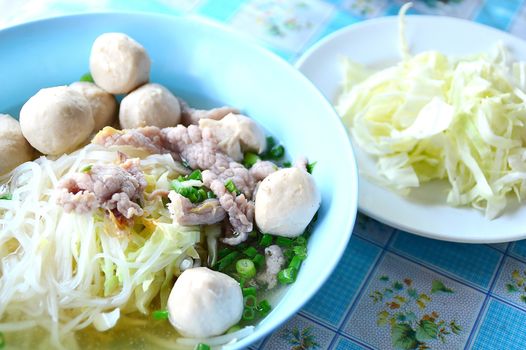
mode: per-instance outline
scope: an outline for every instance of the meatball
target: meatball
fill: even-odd
[[[20,113],[20,124],[23,135],[33,147],[42,153],[50,155],[60,155],[74,150],[84,143],[92,132],[94,127],[94,121],[89,103],[82,94],[66,86],[59,86],[41,90],[27,101],[23,106]]]
[[[294,167],[290,168],[281,169],[269,175],[260,183],[255,200],[255,217],[256,223],[262,232],[285,237],[295,237],[302,234],[320,206],[321,198],[320,193],[315,184],[313,177],[307,171]]]
[[[121,102],[119,114],[119,120],[122,128],[125,129],[137,128],[147,126],[155,126],[161,128],[176,126],[180,122],[181,116],[181,112],[178,99],[168,90],[164,87],[158,84],[147,84],[142,86],[125,97]]]
[[[210,129],[214,137],[219,143],[221,150],[230,156],[233,160],[240,161],[243,159],[243,152],[250,151],[260,153],[264,151],[266,147],[266,139],[265,134],[261,127],[253,120],[245,116],[231,113],[219,120],[207,119],[198,120],[200,129]]]
[[[151,61],[144,47],[128,36],[122,33],[106,33],[99,36],[94,42],[91,51],[89,62],[91,74],[96,84],[108,92],[115,94],[122,94],[130,92],[139,86],[148,82],[149,78]]]
[[[243,298],[241,288],[238,282],[226,274],[214,271],[203,266],[186,270],[180,275],[171,291],[167,304],[170,322],[181,335],[193,338],[206,338],[223,334],[228,329],[239,322],[242,316],[243,308]]]
[[[8,172],[17,166],[25,162],[33,159],[34,154],[34,150],[24,137],[23,135],[18,121],[7,114],[0,114],[0,175]]]
[[[79,92],[86,98],[90,105],[95,125],[94,126],[94,131],[100,130],[104,127],[114,124],[117,113],[117,103],[114,96],[92,83],[88,82],[76,82],[70,85],[70,88]]]

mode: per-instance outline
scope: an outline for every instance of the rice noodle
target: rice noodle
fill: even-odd
[[[64,175],[80,171],[88,165],[118,162],[118,154],[114,148],[107,149],[97,145],[89,145],[72,154],[62,156],[54,160],[42,157],[33,162],[24,163],[10,173],[0,177],[0,185],[7,185],[12,196],[12,200],[0,200],[0,332],[7,333],[30,329],[39,326],[49,332],[51,346],[55,348],[75,348],[72,332],[88,327],[104,313],[120,309],[120,315],[138,311],[147,314],[149,304],[159,293],[167,295],[163,282],[170,279],[178,270],[178,261],[189,255],[195,255],[194,245],[199,241],[199,227],[180,227],[173,223],[161,202],[148,204],[148,210],[155,211],[156,230],[148,235],[131,230],[126,237],[108,231],[103,212],[83,215],[65,213],[62,207],[56,204],[57,196],[54,188]],[[141,166],[155,174],[172,173],[174,177],[186,169],[166,155],[153,155],[141,160]],[[133,242],[143,242],[140,246]]]

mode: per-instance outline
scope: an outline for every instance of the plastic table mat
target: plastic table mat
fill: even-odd
[[[485,245],[458,244],[428,239],[397,230],[359,214],[351,240],[336,270],[315,297],[296,315],[271,335],[252,345],[250,349],[290,349],[294,350],[333,349],[526,349],[526,241]],[[182,0],[129,1],[121,0],[92,1],[66,0],[28,0],[18,1],[0,0],[0,28],[36,19],[74,13],[106,11],[140,11],[179,15],[191,14],[207,17],[249,34],[260,43],[292,63],[310,46],[335,30],[374,17],[396,14],[404,1],[397,0]],[[526,39],[526,0],[416,0],[410,13],[456,16],[489,25]]]

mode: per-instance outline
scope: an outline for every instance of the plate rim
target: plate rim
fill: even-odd
[[[405,222],[396,222],[376,211],[364,206],[361,200],[360,194],[365,191],[362,186],[362,184],[366,178],[361,175],[359,170],[358,175],[359,192],[358,207],[360,212],[376,220],[393,228],[424,237],[444,241],[460,243],[481,244],[503,243],[517,241],[526,238],[526,223],[524,230],[519,233],[504,235],[501,237],[495,237],[485,238],[482,236],[475,237],[471,236],[463,237],[450,232],[445,232],[439,233],[432,231],[427,231],[412,227]],[[310,59],[314,55],[336,40],[347,37],[350,38],[353,33],[366,30],[369,28],[397,24],[399,17],[397,14],[388,16],[378,17],[350,24],[331,33],[326,36],[307,49],[294,63],[294,67],[303,73],[304,66]],[[506,40],[518,45],[523,46],[526,50],[526,40],[518,37],[506,31],[467,19],[455,17],[447,16],[412,14],[407,14],[405,18],[406,23],[416,22],[416,25],[422,25],[425,20],[425,25],[432,25],[438,21],[442,24],[449,23],[470,27],[472,31],[483,30],[499,36],[502,40]],[[468,209],[468,207],[459,207],[461,208],[449,207],[452,209],[459,209],[458,214],[462,214],[462,209]],[[360,152],[359,146],[353,142],[353,146],[358,149],[354,152]],[[372,186],[387,189],[383,187],[368,181]],[[332,105],[331,97],[326,96],[326,97]],[[345,127],[349,138],[351,139],[346,126]],[[475,210],[472,207],[468,210]]]

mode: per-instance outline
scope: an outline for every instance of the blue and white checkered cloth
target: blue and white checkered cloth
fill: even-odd
[[[475,245],[448,243],[415,236],[381,224],[363,215],[359,215],[351,242],[333,275],[319,292],[297,315],[267,338],[251,346],[252,349],[383,349],[526,349],[526,240],[507,244]],[[293,63],[312,44],[339,28],[373,17],[396,14],[404,0],[165,0],[141,1],[113,0],[95,1],[65,0],[0,0],[0,28],[39,18],[82,12],[116,10],[153,12],[177,15],[193,13],[219,21],[250,34],[263,45]],[[490,25],[526,39],[526,0],[416,0],[411,12],[455,16]]]

